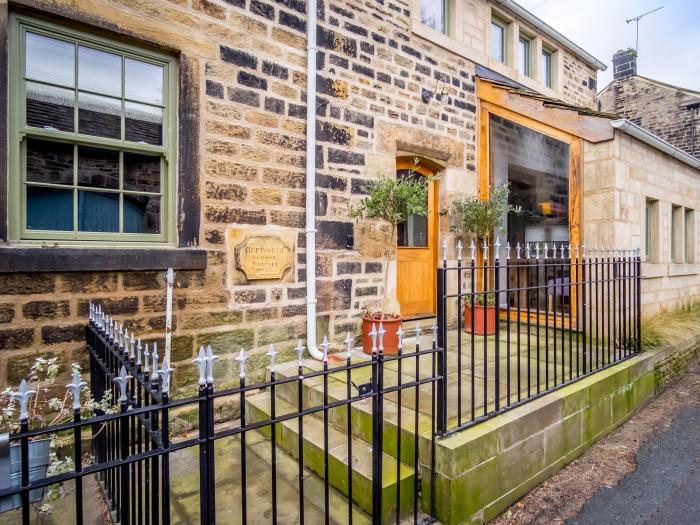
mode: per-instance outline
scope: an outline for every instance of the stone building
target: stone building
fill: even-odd
[[[177,387],[193,384],[192,367],[182,367],[202,344],[213,344],[222,358],[216,372],[224,378],[236,372],[232,357],[242,347],[253,350],[251,369],[265,361],[264,347],[274,342],[288,359],[297,338],[306,339],[311,330],[336,342],[348,332],[358,335],[360,310],[382,295],[385,255],[391,255],[391,278],[405,315],[434,316],[434,282],[439,246],[445,238],[451,248],[455,241],[438,211],[453,198],[487,194],[490,183],[508,179],[530,188],[544,175],[542,162],[525,159],[515,163],[496,147],[500,141],[511,145],[525,135],[558,167],[557,207],[561,212],[548,228],[517,230],[525,242],[548,241],[630,244],[627,236],[586,225],[589,219],[634,223],[633,240],[641,235],[640,196],[630,196],[620,165],[628,148],[649,150],[663,168],[673,168],[693,192],[689,202],[697,202],[698,170],[612,128],[610,116],[596,112],[596,73],[604,64],[512,1],[473,0],[430,2],[415,0],[318,2],[316,58],[307,64],[307,12],[305,0],[144,0],[139,2],[44,0],[0,0],[0,101],[0,143],[0,181],[0,241],[0,384],[16,383],[35,355],[49,353],[68,361],[79,358],[89,301],[97,302],[145,339],[161,339],[165,321],[164,269],[175,268],[173,358]],[[403,242],[423,250],[424,287],[410,282],[400,246],[388,246],[388,231],[379,224],[348,219],[347,206],[364,195],[367,181],[396,174],[417,158],[426,171],[442,173],[432,187],[431,214],[423,236]],[[315,106],[307,112],[309,71],[316,87]],[[312,200],[306,194],[308,166],[316,173]],[[489,123],[505,126],[498,138],[489,139]]]
[[[633,49],[618,51],[613,57],[613,81],[601,91],[598,97],[600,110],[617,114],[639,125],[675,146],[694,156],[700,155],[700,92],[672,85],[637,74],[637,54]]]

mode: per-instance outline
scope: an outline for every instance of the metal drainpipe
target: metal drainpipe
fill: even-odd
[[[306,287],[307,321],[307,346],[310,356],[317,360],[323,360],[323,353],[317,348],[316,325],[316,239],[315,216],[315,199],[316,145],[315,133],[316,127],[316,73],[317,49],[316,45],[317,23],[317,0],[307,0],[307,73],[306,164]]]

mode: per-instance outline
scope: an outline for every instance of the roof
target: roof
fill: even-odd
[[[494,0],[495,3],[499,5],[504,9],[519,17],[533,26],[555,42],[566,48],[582,59],[588,64],[602,71],[608,69],[606,64],[589,53],[522,6],[512,0]]]
[[[550,107],[574,111],[581,115],[592,116],[610,119],[616,119],[618,115],[590,109],[585,107],[567,103],[555,98],[546,96],[512,80],[505,76],[481,65],[477,64],[475,70],[475,75],[497,86],[504,88],[513,93],[541,101],[545,107]]]
[[[598,94],[598,96],[602,95],[614,82],[618,82],[623,81],[630,79],[639,79],[659,86],[668,88],[673,89],[678,91],[682,91],[691,95],[697,95],[700,99],[700,91],[693,90],[672,84],[653,79],[642,75],[632,75],[627,77],[620,79],[613,80],[604,87]]]
[[[618,131],[625,133],[670,156],[696,169],[700,170],[700,160],[677,147],[672,145],[644,128],[626,119],[611,120],[611,125]]]

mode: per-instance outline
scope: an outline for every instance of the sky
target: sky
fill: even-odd
[[[675,85],[700,91],[700,0],[517,0],[520,4],[608,66],[608,70],[597,73],[599,90],[605,87],[612,79],[612,56],[617,50],[635,46],[636,23],[627,24],[626,20],[661,6],[665,8],[641,19],[639,23],[638,74]]]

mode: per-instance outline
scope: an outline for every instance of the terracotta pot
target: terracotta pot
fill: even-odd
[[[477,335],[493,335],[496,331],[496,306],[486,306],[474,305],[473,307],[467,305],[464,309],[464,328],[465,332]],[[473,316],[474,324],[472,328],[472,307],[474,309]]]
[[[402,318],[391,317],[393,318],[383,320],[382,323],[385,333],[383,339],[384,354],[396,354],[398,351],[398,337],[396,334],[402,324]],[[379,327],[379,322],[378,318],[367,318],[363,317],[362,322],[362,342],[363,352],[372,356],[372,339],[369,334],[372,329],[372,325],[376,324],[378,331]],[[377,346],[379,342],[377,338]]]

